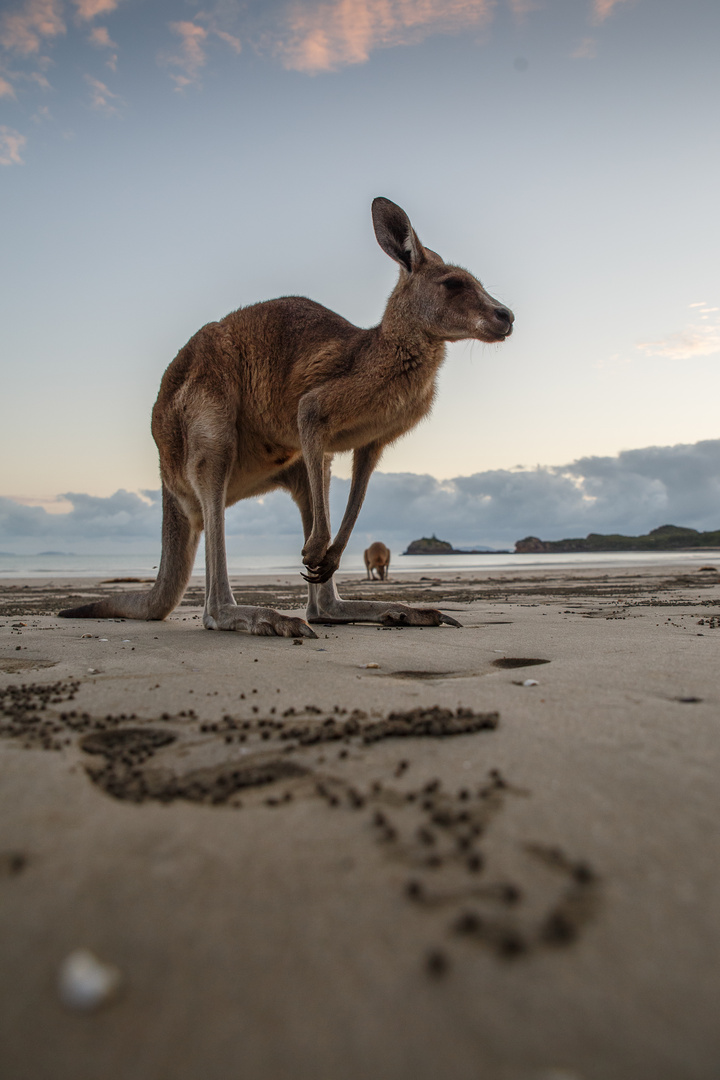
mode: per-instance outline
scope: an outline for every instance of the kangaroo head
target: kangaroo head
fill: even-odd
[[[373,199],[372,212],[375,234],[381,248],[401,266],[401,276],[387,309],[394,321],[410,322],[430,338],[448,341],[474,339],[489,343],[504,341],[511,333],[514,319],[512,311],[501,304],[486,291],[478,279],[465,269],[446,263],[438,254],[422,245],[406,214],[398,205],[383,197]]]

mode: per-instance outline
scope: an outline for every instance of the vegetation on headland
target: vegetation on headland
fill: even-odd
[[[430,537],[425,537],[412,541],[403,553],[405,555],[455,555],[478,554],[508,554],[507,550],[499,551],[486,547],[481,547],[465,549],[456,549],[450,542],[439,539],[434,534]]]
[[[554,541],[543,541],[536,537],[530,536],[516,542],[515,553],[609,552],[618,551],[668,551],[698,548],[709,548],[720,547],[720,530],[701,532],[695,529],[667,524],[652,530],[649,534],[634,537],[617,534],[606,535],[593,533],[584,538],[573,538]]]
[[[403,554],[409,555],[450,554],[454,553],[453,545],[447,541],[439,539],[433,533],[432,537],[425,537],[412,541]]]

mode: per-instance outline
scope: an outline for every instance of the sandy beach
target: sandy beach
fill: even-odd
[[[344,596],[393,597],[443,609],[463,623],[462,628],[317,627],[317,640],[268,639],[201,630],[202,583],[194,579],[183,603],[165,623],[59,620],[56,611],[132,585],[37,579],[0,585],[2,1033],[2,1074],[13,1080],[436,1080],[716,1080],[720,1074],[720,867],[716,829],[720,814],[720,553],[710,553],[702,570],[666,566],[403,576],[382,584],[340,574]],[[59,1000],[57,981],[63,959],[83,947],[120,971],[118,992],[94,1011],[76,1010]],[[275,576],[233,579],[236,599],[304,613],[302,581]]]

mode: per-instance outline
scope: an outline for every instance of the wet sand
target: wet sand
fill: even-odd
[[[463,628],[316,627],[318,640],[291,641],[202,631],[200,582],[166,623],[58,620],[56,610],[130,585],[31,580],[0,585],[0,750],[1,772],[0,911],[3,1074],[16,1080],[228,1080],[375,1080],[716,1080],[720,1073],[720,862],[716,853],[720,805],[720,572],[679,567],[409,575],[383,584],[346,576],[341,593],[440,606],[462,622]],[[65,956],[87,947],[122,973],[119,994],[93,1013],[75,1012],[59,1001],[55,980]],[[236,598],[302,614],[303,587],[295,578],[234,579]]]

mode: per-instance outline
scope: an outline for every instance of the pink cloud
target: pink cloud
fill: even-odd
[[[495,0],[326,0],[324,2],[291,6],[287,15],[284,32],[276,47],[285,68],[311,73],[336,70],[346,65],[365,62],[375,48],[418,42],[431,33],[451,33],[479,26],[490,20]]]
[[[207,29],[193,21],[178,21],[169,24],[171,31],[180,38],[180,47],[178,52],[171,54],[166,53],[159,58],[164,65],[178,69],[179,73],[172,73],[171,77],[176,85],[176,89],[181,90],[190,85],[200,86],[202,70],[207,60],[207,47],[210,40],[215,37],[226,43],[234,52],[240,54],[242,47],[240,39],[226,31],[218,29],[213,25],[214,18],[206,13],[200,13],[197,17],[210,23]]]
[[[226,42],[235,52],[239,54],[242,48],[240,39],[225,31],[219,30],[214,30],[213,33],[222,40]]]
[[[16,11],[4,13],[0,22],[0,44],[7,50],[26,56],[39,52],[44,39],[50,39],[66,32],[66,27],[62,17],[62,6],[60,0],[25,0],[24,4]]]
[[[199,83],[201,70],[206,62],[205,42],[209,33],[204,28],[189,20],[169,23],[172,32],[180,37],[180,53],[166,57],[166,64],[180,68],[181,74],[171,76],[175,82],[178,89],[182,89],[186,86]]]
[[[91,29],[88,39],[93,46],[101,48],[105,47],[113,49],[117,47],[110,37],[107,27],[95,27]]]
[[[11,83],[0,74],[0,97],[6,97],[15,98],[15,92]]]
[[[0,127],[0,165],[5,165],[24,164],[21,153],[27,141],[26,137],[17,131],[4,125]]]
[[[593,13],[592,20],[595,24],[599,24],[603,22],[609,17],[616,5],[626,0],[593,0]]]
[[[572,58],[579,59],[587,59],[595,57],[596,53],[596,43],[594,38],[590,37],[585,37],[571,53]]]
[[[117,114],[119,110],[118,106],[123,103],[119,95],[113,92],[101,81],[90,75],[85,75],[85,81],[90,89],[91,101],[91,107],[96,110],[104,112],[107,114]],[[117,102],[117,105],[112,102]]]
[[[33,82],[43,90],[50,90],[51,85],[45,75],[40,71],[32,71],[22,76],[29,81]],[[46,58],[41,57],[40,61]]]
[[[661,339],[638,343],[637,347],[647,355],[656,356],[674,360],[686,360],[694,357],[712,355],[720,352],[720,320],[709,318],[709,313],[718,309],[708,308],[702,317],[709,319],[706,324],[688,326],[682,331],[671,334]]]
[[[526,16],[533,11],[537,10],[540,5],[539,0],[507,0],[513,15],[518,23],[523,22]]]
[[[91,20],[97,16],[112,13],[118,6],[119,0],[73,0],[79,18],[85,20]]]

